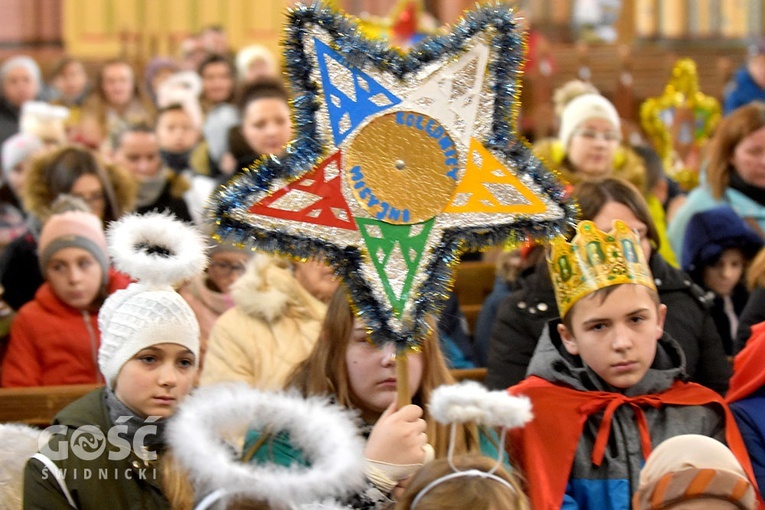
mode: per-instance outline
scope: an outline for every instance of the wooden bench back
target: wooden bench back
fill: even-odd
[[[21,423],[33,426],[45,427],[49,425],[56,414],[67,405],[100,386],[93,384],[80,385],[52,386],[21,388],[0,388],[0,423]]]

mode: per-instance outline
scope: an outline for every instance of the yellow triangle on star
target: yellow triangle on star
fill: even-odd
[[[468,159],[464,176],[458,186],[451,202],[444,210],[445,213],[482,213],[505,214],[529,214],[544,213],[548,208],[538,195],[521,182],[512,172],[479,142],[475,138],[471,138]],[[498,198],[490,189],[490,185],[496,185],[496,189],[505,199]]]

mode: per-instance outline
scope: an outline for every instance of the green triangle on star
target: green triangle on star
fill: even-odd
[[[396,225],[372,219],[354,217],[361,233],[369,256],[380,278],[385,293],[396,317],[400,317],[406,303],[431,230],[436,219],[431,219],[425,222],[409,225]],[[403,273],[405,276],[402,281],[400,277]]]

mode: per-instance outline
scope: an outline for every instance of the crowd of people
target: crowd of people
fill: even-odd
[[[374,345],[335,272],[319,258],[298,261],[262,254],[214,238],[205,204],[214,191],[265,155],[283,156],[293,135],[289,95],[274,56],[259,45],[232,52],[221,29],[213,26],[202,35],[185,40],[179,58],[154,58],[140,71],[125,59],[104,61],[91,81],[84,62],[67,56],[54,66],[46,82],[34,59],[17,55],[0,64],[0,134],[2,173],[0,192],[0,283],[2,287],[2,388],[96,383],[100,388],[62,410],[53,421],[63,429],[25,465],[22,508],[98,508],[108,501],[115,508],[192,508],[206,496],[162,432],[185,398],[199,388],[238,383],[264,391],[289,390],[303,398],[329,397],[331,404],[350,411],[364,446],[363,483],[343,495],[340,504],[360,509],[497,508],[694,508],[715,503],[721,508],[762,508],[761,489],[765,490],[765,372],[761,370],[765,349],[765,106],[763,55],[752,53],[728,91],[725,114],[703,151],[699,186],[683,190],[647,139],[623,134],[623,123],[612,103],[588,82],[572,81],[556,92],[558,135],[533,142],[534,153],[566,182],[566,192],[579,203],[580,221],[568,241],[525,245],[500,253],[495,288],[471,333],[453,295],[419,350],[408,354],[409,405],[397,407],[396,349]],[[509,431],[468,421],[439,423],[430,406],[436,387],[455,384],[450,368],[486,367],[485,388],[530,400],[534,419]],[[244,427],[225,436],[227,452],[241,464],[310,469],[311,461],[287,433]],[[109,430],[123,426],[126,442],[144,441],[144,449],[117,456],[112,444],[88,461],[81,456],[56,457],[86,424]],[[278,508],[277,504],[234,497],[231,508]],[[85,469],[114,471],[107,481],[71,475]],[[140,430],[149,423],[159,429],[148,440]]]

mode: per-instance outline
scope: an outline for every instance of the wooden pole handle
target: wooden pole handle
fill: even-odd
[[[397,408],[400,409],[404,406],[411,404],[411,397],[409,393],[409,378],[408,369],[407,350],[401,350],[397,352],[396,359],[397,383]]]

